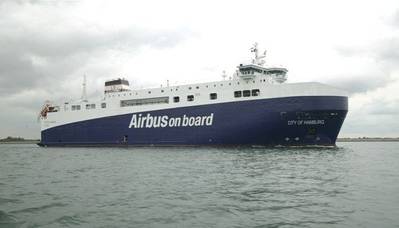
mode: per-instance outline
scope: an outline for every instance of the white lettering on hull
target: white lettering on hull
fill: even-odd
[[[290,126],[291,125],[323,125],[325,124],[325,120],[288,120],[287,124]]]
[[[209,126],[213,126],[213,118],[214,114],[212,113],[206,116],[190,116],[184,115],[181,117],[170,117],[166,115],[160,116],[152,116],[148,112],[147,115],[137,114],[133,114],[128,128],[157,128],[162,127],[160,128],[171,127],[192,127]]]

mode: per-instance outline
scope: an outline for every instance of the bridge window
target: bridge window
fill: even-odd
[[[101,108],[106,108],[106,103],[101,103]]]
[[[71,108],[72,111],[79,110],[81,109],[80,105],[72,105]]]
[[[252,96],[259,96],[260,92],[260,90],[258,89],[253,89],[252,92]]]
[[[137,99],[125,100],[121,100],[121,104],[120,102],[121,107],[132,106],[147,105],[154,104],[158,104],[169,103],[169,97],[156,97],[154,98]]]
[[[179,96],[175,96],[173,99],[174,103],[178,103],[179,101]]]
[[[194,101],[194,95],[188,95],[187,97],[187,101],[192,102],[190,101]]]
[[[48,109],[48,112],[58,112],[59,110],[59,106],[54,106],[53,108],[51,105]]]
[[[243,97],[249,97],[251,94],[250,90],[244,90],[243,93]]]
[[[95,109],[95,104],[86,104],[86,109]]]
[[[236,97],[237,98],[242,96],[242,91],[235,91],[234,93],[234,97]]]
[[[217,93],[210,93],[210,99],[213,100],[217,99]]]

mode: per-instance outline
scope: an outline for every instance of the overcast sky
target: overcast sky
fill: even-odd
[[[96,0],[90,1],[14,0],[0,0],[0,137],[17,136],[28,138],[40,138],[40,130],[37,115],[45,100],[59,101],[80,98],[82,77],[87,74],[88,94],[93,98],[101,98],[104,80],[120,77],[128,78],[134,88],[159,86],[169,80],[171,84],[220,80],[222,71],[232,74],[239,63],[250,58],[249,47],[257,41],[261,48],[268,49],[267,64],[287,66],[289,73],[289,82],[319,81],[343,88],[350,93],[349,112],[340,135],[342,137],[375,136],[399,136],[399,1],[305,1],[264,1],[186,1],[106,1]]]

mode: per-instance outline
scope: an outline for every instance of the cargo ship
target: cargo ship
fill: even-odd
[[[40,111],[41,139],[39,146],[334,146],[348,110],[348,97],[346,92],[334,87],[316,82],[286,83],[288,69],[281,67],[265,66],[266,51],[261,53],[256,43],[251,50],[253,57],[249,63],[239,64],[234,74],[230,78],[224,74],[223,80],[203,83],[179,85],[168,85],[154,88],[131,90],[128,80],[121,78],[105,81],[104,96],[96,100],[89,100],[86,96],[86,83],[84,83],[82,99],[57,103],[46,102]]]

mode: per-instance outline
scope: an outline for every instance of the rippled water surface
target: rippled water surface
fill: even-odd
[[[0,145],[0,227],[399,227],[399,143],[364,143],[340,143],[337,149],[197,148],[40,148],[33,145]]]

